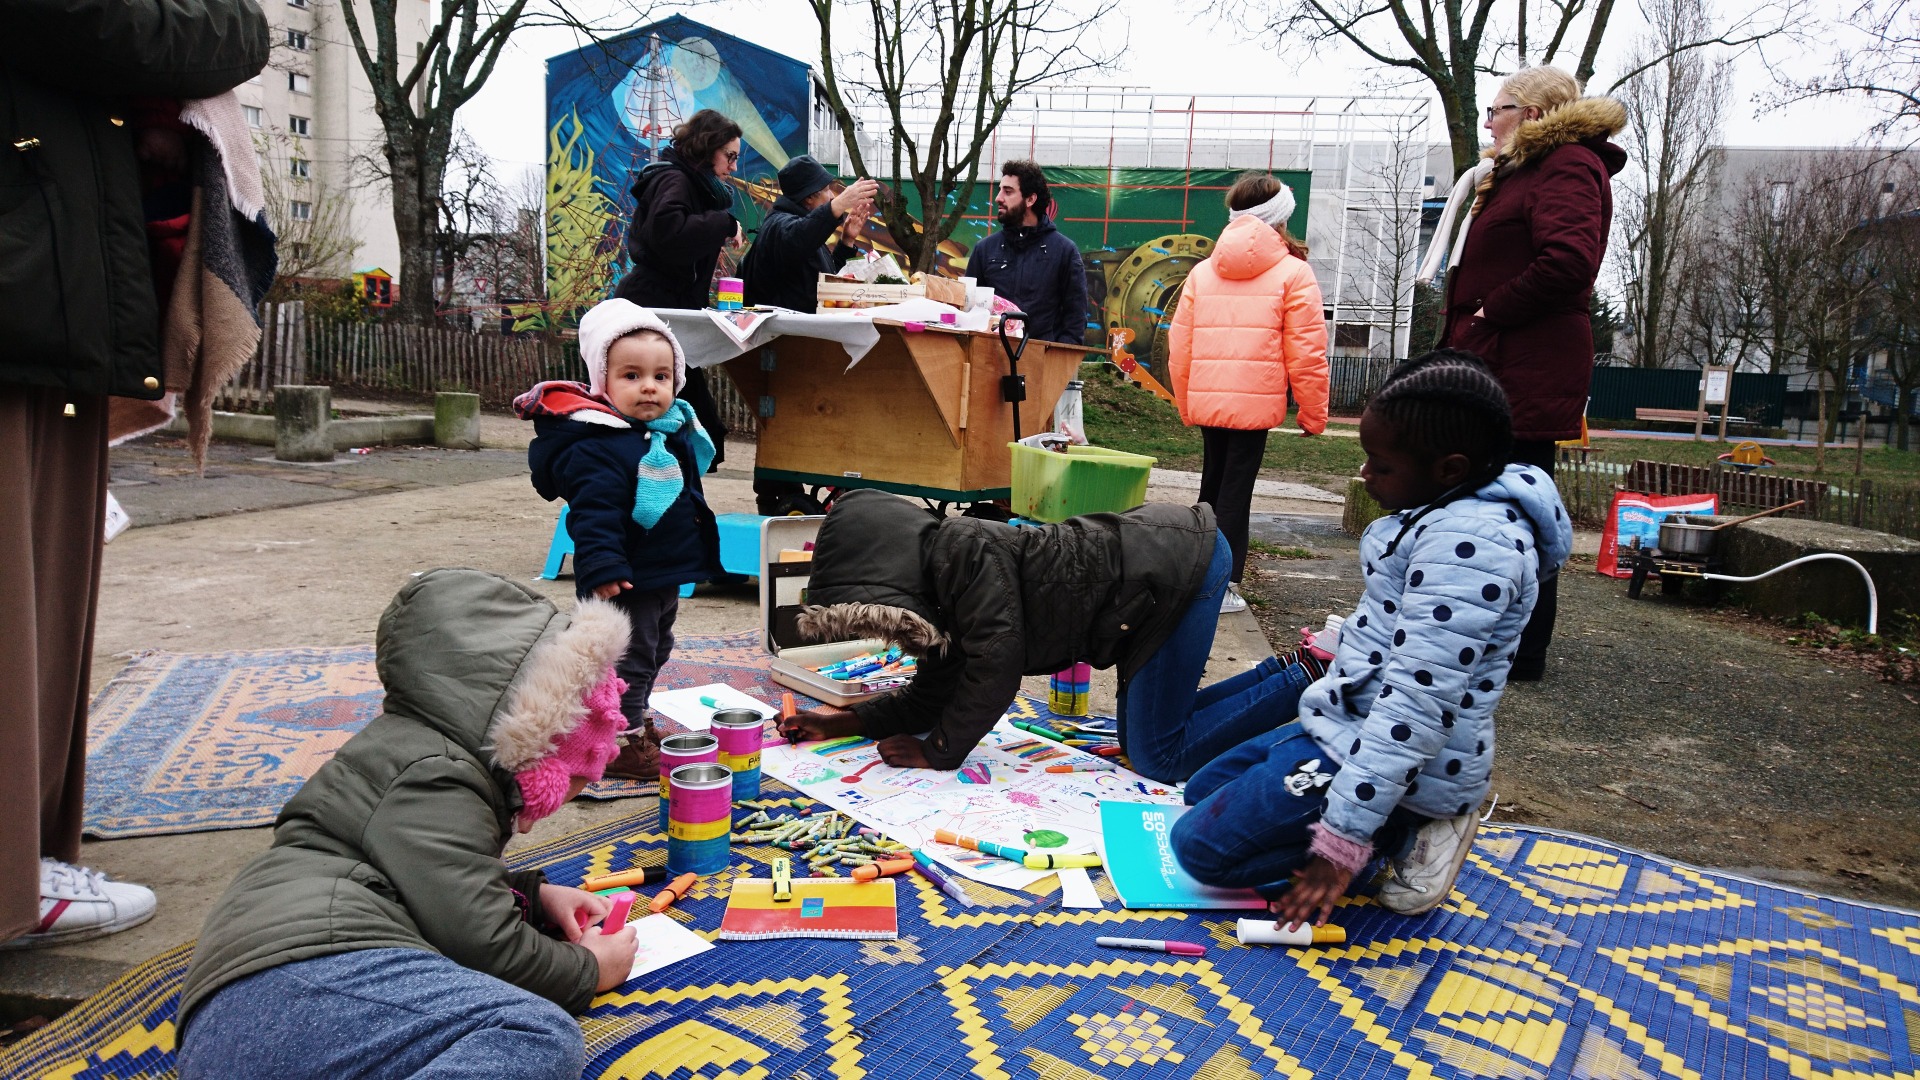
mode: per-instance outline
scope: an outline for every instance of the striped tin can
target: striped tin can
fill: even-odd
[[[718,761],[732,770],[734,801],[758,799],[760,795],[761,781],[760,761],[765,719],[758,711],[745,709],[730,709],[714,712],[711,722],[711,731],[720,743]]]
[[[670,801],[667,850],[667,869],[670,874],[692,873],[702,875],[714,874],[725,870],[730,861],[732,772],[723,763],[703,762],[678,766],[670,775]]]
[[[1090,715],[1089,699],[1091,668],[1088,662],[1077,662],[1069,668],[1065,669],[1050,677],[1049,696],[1049,710],[1057,716],[1077,717]]]
[[[658,793],[659,801],[659,828],[665,832],[669,819],[669,778],[672,771],[682,765],[718,761],[719,741],[710,733],[693,732],[665,736],[660,740]]]

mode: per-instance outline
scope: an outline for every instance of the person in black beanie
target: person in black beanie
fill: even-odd
[[[850,240],[863,232],[878,186],[872,179],[861,179],[835,194],[833,178],[814,157],[804,155],[793,158],[777,174],[782,192],[765,219],[741,268],[745,289],[745,304],[771,305],[811,314],[817,306],[817,274],[835,272],[845,261],[858,255]],[[825,245],[837,229],[840,234],[840,243],[830,251]]]

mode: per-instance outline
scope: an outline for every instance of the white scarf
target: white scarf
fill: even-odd
[[[1473,218],[1472,204],[1479,184],[1493,170],[1493,159],[1484,159],[1462,175],[1454,186],[1434,233],[1428,250],[1416,274],[1415,283],[1422,285],[1430,284],[1444,265],[1449,268],[1458,265]],[[1469,208],[1464,222],[1455,234],[1454,223],[1462,206]]]
[[[1262,204],[1242,210],[1229,210],[1229,220],[1251,215],[1277,229],[1284,227],[1292,216],[1296,205],[1294,196],[1289,187],[1282,183],[1278,192],[1271,198]]]

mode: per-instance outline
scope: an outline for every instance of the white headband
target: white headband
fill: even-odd
[[[1266,202],[1244,210],[1229,210],[1229,220],[1235,219],[1245,216],[1254,216],[1277,229],[1285,226],[1293,214],[1295,207],[1295,198],[1289,187],[1283,183],[1276,194]]]

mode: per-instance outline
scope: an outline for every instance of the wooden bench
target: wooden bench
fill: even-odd
[[[1682,409],[1638,408],[1635,409],[1635,420],[1664,422],[1693,423],[1698,420],[1710,426],[1716,425],[1721,421],[1717,415],[1708,414],[1704,415],[1696,410]],[[1730,424],[1744,424],[1749,422],[1746,418],[1738,416],[1728,416],[1725,421]]]

